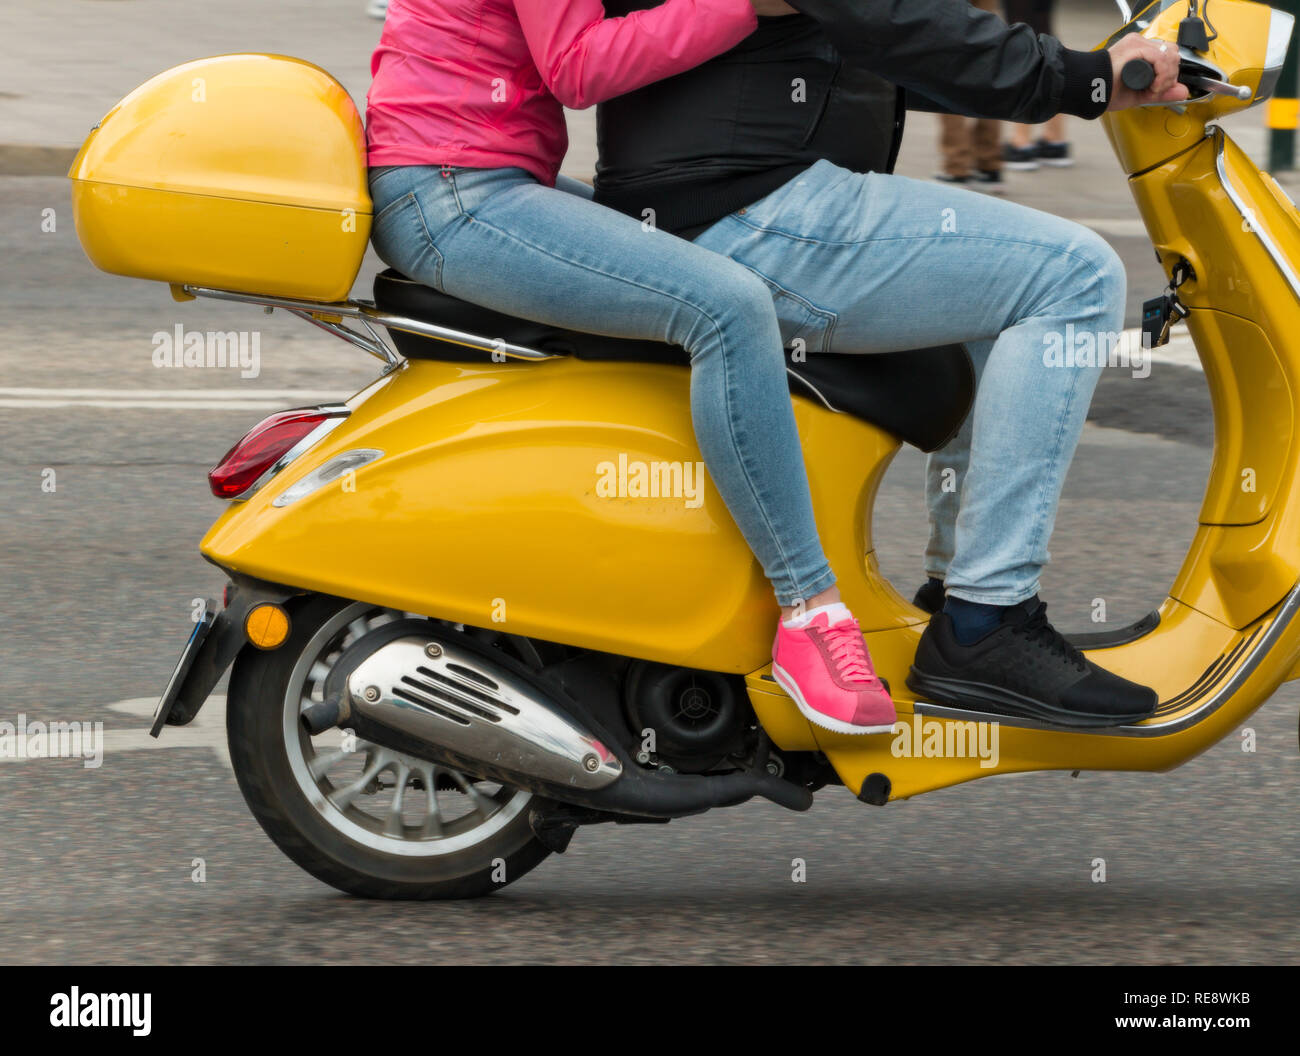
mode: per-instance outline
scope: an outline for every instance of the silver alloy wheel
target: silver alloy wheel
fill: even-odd
[[[359,603],[346,607],[328,620],[310,640],[293,668],[284,698],[282,732],[292,774],[307,799],[332,827],[351,840],[384,853],[414,857],[436,857],[471,847],[499,831],[529,805],[532,794],[483,780],[355,737],[347,731],[332,730],[314,737],[304,731],[299,720],[302,710],[322,700],[325,681],[341,653],[359,637],[393,620],[425,617]]]

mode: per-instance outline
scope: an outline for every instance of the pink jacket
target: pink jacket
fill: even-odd
[[[552,186],[568,144],[562,106],[581,109],[688,69],[736,45],[757,27],[750,0],[667,0],[661,6],[619,18],[606,18],[601,0],[392,0],[371,65],[373,81],[367,97],[368,160],[371,166],[414,164],[486,168],[521,167]]]

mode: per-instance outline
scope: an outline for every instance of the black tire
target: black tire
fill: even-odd
[[[311,804],[291,769],[284,727],[285,698],[296,665],[316,635],[353,603],[315,595],[299,602],[291,612],[291,634],[283,646],[267,653],[247,646],[235,660],[228,691],[227,728],[231,759],[240,790],[258,822],[278,847],[303,869],[341,891],[367,898],[417,900],[473,898],[492,893],[536,867],[549,853],[529,829],[527,806],[481,841],[459,850],[425,856],[387,853],[349,838]]]

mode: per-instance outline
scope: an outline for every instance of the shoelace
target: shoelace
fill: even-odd
[[[1022,633],[1031,641],[1074,664],[1081,671],[1087,670],[1087,661],[1081,652],[1076,648],[1048,622],[1046,614],[1047,606],[1041,602],[1038,607],[1018,629]]]
[[[837,671],[846,681],[863,682],[872,682],[876,679],[857,620],[845,619],[823,632],[832,659],[835,663]]]

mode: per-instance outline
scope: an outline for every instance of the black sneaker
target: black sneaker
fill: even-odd
[[[1003,146],[1003,154],[1004,166],[1008,169],[1016,171],[1033,171],[1039,169],[1039,149],[1036,145],[1020,148],[1008,143]]]
[[[1005,193],[1005,185],[1002,172],[998,170],[979,170],[970,177],[973,184],[977,189],[996,195]]]
[[[930,577],[915,593],[912,604],[926,613],[933,615],[941,610],[945,601],[945,588],[943,582],[936,578]]]
[[[1149,623],[1153,615],[1145,617],[1116,634],[1108,632],[1074,632],[1063,636],[1076,648],[1085,649],[1101,647],[1103,643],[1113,645],[1133,640],[1158,623],[1158,614],[1152,614],[1156,616],[1155,623]],[[930,577],[917,589],[912,600],[913,605],[932,616],[943,608],[946,597],[945,587],[941,580]],[[1125,637],[1126,632],[1131,636]]]
[[[1066,142],[1053,143],[1041,138],[1037,143],[1035,149],[1037,157],[1042,164],[1052,167],[1071,167],[1074,163],[1070,155],[1070,144]]]
[[[906,684],[924,700],[972,710],[1029,717],[1057,725],[1072,727],[1094,727],[1122,725],[1149,717],[1158,705],[1155,691],[1122,678],[1092,663],[1048,623],[1045,605],[1036,597],[1006,610],[998,627],[967,647],[956,642],[950,616],[941,611],[932,617],[920,641]]]
[[[954,175],[942,172],[937,172],[933,174],[932,179],[939,182],[956,185],[963,185],[969,182],[970,177],[966,175]]]

